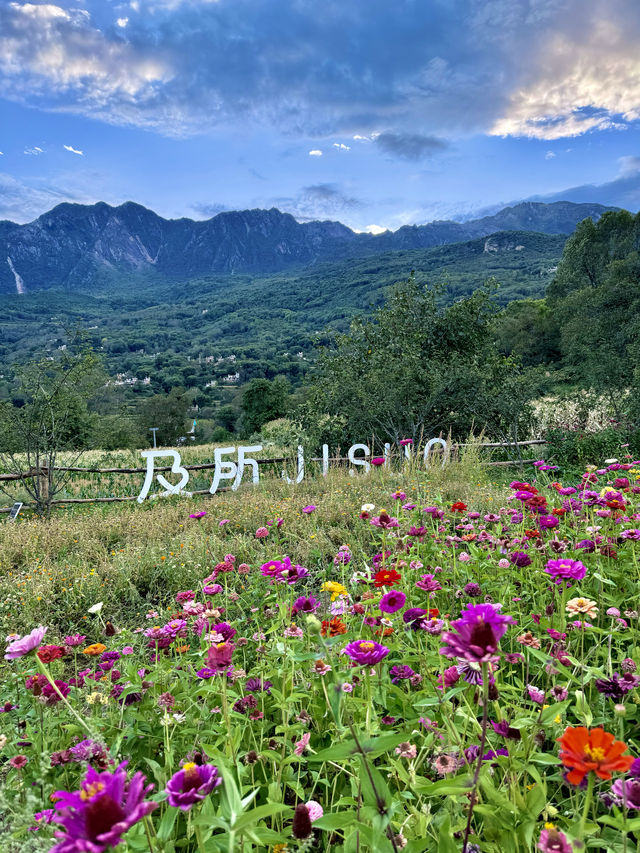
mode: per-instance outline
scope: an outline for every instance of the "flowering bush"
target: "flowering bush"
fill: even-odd
[[[95,605],[81,625],[63,623],[41,606],[41,626],[7,636],[0,690],[1,812],[12,816],[0,830],[1,848],[33,842],[56,853],[95,853],[115,849],[158,853],[259,850],[482,851],[578,851],[583,844],[616,853],[640,844],[638,541],[640,537],[640,463],[607,463],[563,484],[542,460],[531,471],[531,482],[513,481],[492,509],[453,496],[434,497],[395,479],[387,494],[394,516],[353,494],[341,501],[348,518],[349,545],[342,543],[320,495],[295,513],[301,524],[299,537],[290,534],[287,514],[254,519],[218,553],[210,553],[197,584],[191,577],[181,590],[167,589],[150,611],[124,624],[111,624],[107,606]],[[220,528],[213,511],[192,514],[191,524]],[[324,531],[326,548],[299,549]]]

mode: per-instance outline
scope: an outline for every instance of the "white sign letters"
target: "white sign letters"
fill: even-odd
[[[142,451],[141,455],[146,461],[146,473],[144,483],[137,500],[141,504],[148,496],[155,476],[163,491],[153,497],[178,494],[190,496],[190,492],[184,491],[189,479],[189,471],[182,466],[180,454],[177,450],[169,449],[164,450],[155,449]],[[214,475],[209,492],[215,495],[222,482],[231,482],[231,489],[235,491],[240,487],[246,467],[251,469],[251,479],[253,484],[259,484],[259,461],[250,454],[258,454],[264,448],[260,445],[218,447],[214,449]],[[359,443],[351,446],[348,451],[347,457],[352,466],[349,470],[350,476],[355,476],[357,467],[363,468],[365,473],[370,472],[371,464],[369,460],[371,453],[368,445]],[[297,457],[297,471],[294,478],[289,477],[286,470],[282,470],[282,478],[289,484],[299,484],[305,477],[305,462],[303,446],[298,446]],[[178,484],[171,484],[163,475],[155,470],[155,459],[171,459],[171,473],[181,475]],[[447,442],[441,438],[433,438],[427,442],[423,453],[424,465],[428,466],[430,453],[435,444],[443,447],[442,465],[446,463],[449,453]],[[327,475],[329,470],[329,447],[324,443],[322,450],[321,460],[323,477]],[[391,446],[388,442],[384,447],[384,464],[388,466],[391,456]],[[412,450],[405,444],[404,452],[405,458],[410,458]],[[231,456],[237,452],[237,462],[226,457]]]

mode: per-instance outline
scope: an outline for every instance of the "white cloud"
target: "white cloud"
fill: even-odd
[[[333,143],[333,147],[334,149],[347,151],[351,150],[350,147],[342,143]]]
[[[550,160],[555,158],[556,156],[555,152],[551,151],[547,151],[545,154],[545,160]]]
[[[116,25],[121,28],[126,28],[127,24],[128,26],[129,18],[127,17],[121,17],[116,20]]]
[[[373,224],[367,226],[364,230],[368,233],[375,235],[383,233],[388,229],[382,226]]]
[[[309,151],[309,156],[317,157],[321,157],[323,154],[322,150],[318,149],[313,149]]]
[[[591,130],[625,127],[625,123],[640,119],[640,65],[638,61],[638,26],[620,16],[618,22],[611,19],[609,6],[595,4],[593,13],[583,26],[576,26],[573,33],[557,32],[549,37],[534,59],[531,78],[511,94],[505,113],[493,124],[490,134],[506,136],[523,136],[542,139],[553,139],[576,136]]]
[[[619,172],[619,177],[628,177],[640,173],[640,156],[634,155],[629,155],[618,158]]]
[[[44,153],[43,149],[37,146],[29,147],[22,152],[26,155],[34,156],[38,156]]]
[[[76,149],[69,145],[63,145],[63,148],[68,151],[72,153],[77,155],[84,156],[84,152],[82,150]]]

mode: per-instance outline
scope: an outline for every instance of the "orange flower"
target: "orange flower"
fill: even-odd
[[[102,654],[106,650],[106,646],[100,643],[95,643],[83,649],[83,653],[90,656],[97,656]]]
[[[321,634],[324,638],[328,634],[331,637],[344,634],[347,632],[347,627],[337,615],[329,621],[325,620],[322,621]]]
[[[557,739],[562,747],[559,756],[565,766],[571,770],[566,777],[568,782],[574,785],[580,785],[586,775],[593,770],[599,778],[609,780],[613,771],[627,772],[634,760],[632,756],[623,756],[627,746],[624,742],[615,740],[614,735],[606,732],[601,727],[591,730],[581,727],[567,727],[562,737]]]
[[[188,651],[190,647],[187,645],[183,645],[179,646],[174,646],[174,652],[178,654],[182,654]]]

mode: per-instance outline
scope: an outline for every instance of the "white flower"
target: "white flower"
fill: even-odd
[[[606,464],[614,464],[618,462],[619,461],[615,458],[611,458],[609,459],[605,459],[604,462]]]
[[[7,742],[7,736],[1,733],[0,738],[0,750],[1,750],[6,746]]]
[[[366,503],[361,506],[361,511],[364,512],[372,512],[375,508],[375,504]]]
[[[96,614],[100,613],[103,607],[103,602],[99,602],[88,608],[87,612],[91,614]]]
[[[175,713],[172,715],[174,719],[176,724],[183,723],[186,719],[186,715],[182,713]]]

